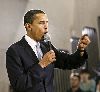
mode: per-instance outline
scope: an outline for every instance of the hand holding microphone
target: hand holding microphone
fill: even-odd
[[[51,50],[45,54],[39,63],[40,64],[42,68],[46,67],[51,63],[55,61],[56,61],[56,57],[54,52],[55,51]]]
[[[45,54],[39,63],[42,68],[46,67],[51,63],[57,60],[56,59],[55,53],[52,49],[51,45],[50,36],[47,34],[45,34],[44,39],[45,42],[48,42],[49,48],[50,51]]]

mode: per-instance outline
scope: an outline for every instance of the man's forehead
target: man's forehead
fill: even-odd
[[[78,77],[76,76],[72,76],[74,77],[70,77],[70,79],[78,79]]]
[[[46,14],[40,13],[35,15],[35,19],[39,19],[39,20],[43,19],[47,19],[48,21],[48,18]]]

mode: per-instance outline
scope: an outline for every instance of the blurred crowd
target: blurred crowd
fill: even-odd
[[[69,92],[100,92],[100,76],[96,76],[95,78],[91,76],[91,75],[90,71],[86,69],[83,69],[79,72],[75,72],[71,73],[70,78],[70,88],[66,91]]]

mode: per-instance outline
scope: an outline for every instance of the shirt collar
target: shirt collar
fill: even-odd
[[[37,42],[33,39],[31,38],[27,35],[25,35],[25,39],[31,47],[35,47],[37,44]]]

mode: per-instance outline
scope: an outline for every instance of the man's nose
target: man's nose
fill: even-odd
[[[48,28],[48,21],[45,21],[44,26],[46,28]]]
[[[46,29],[48,29],[48,24],[46,22],[44,25],[45,30]]]
[[[44,32],[45,31],[44,33],[48,33],[48,28],[45,28]]]
[[[45,24],[44,27],[45,31],[48,32],[48,24]]]

